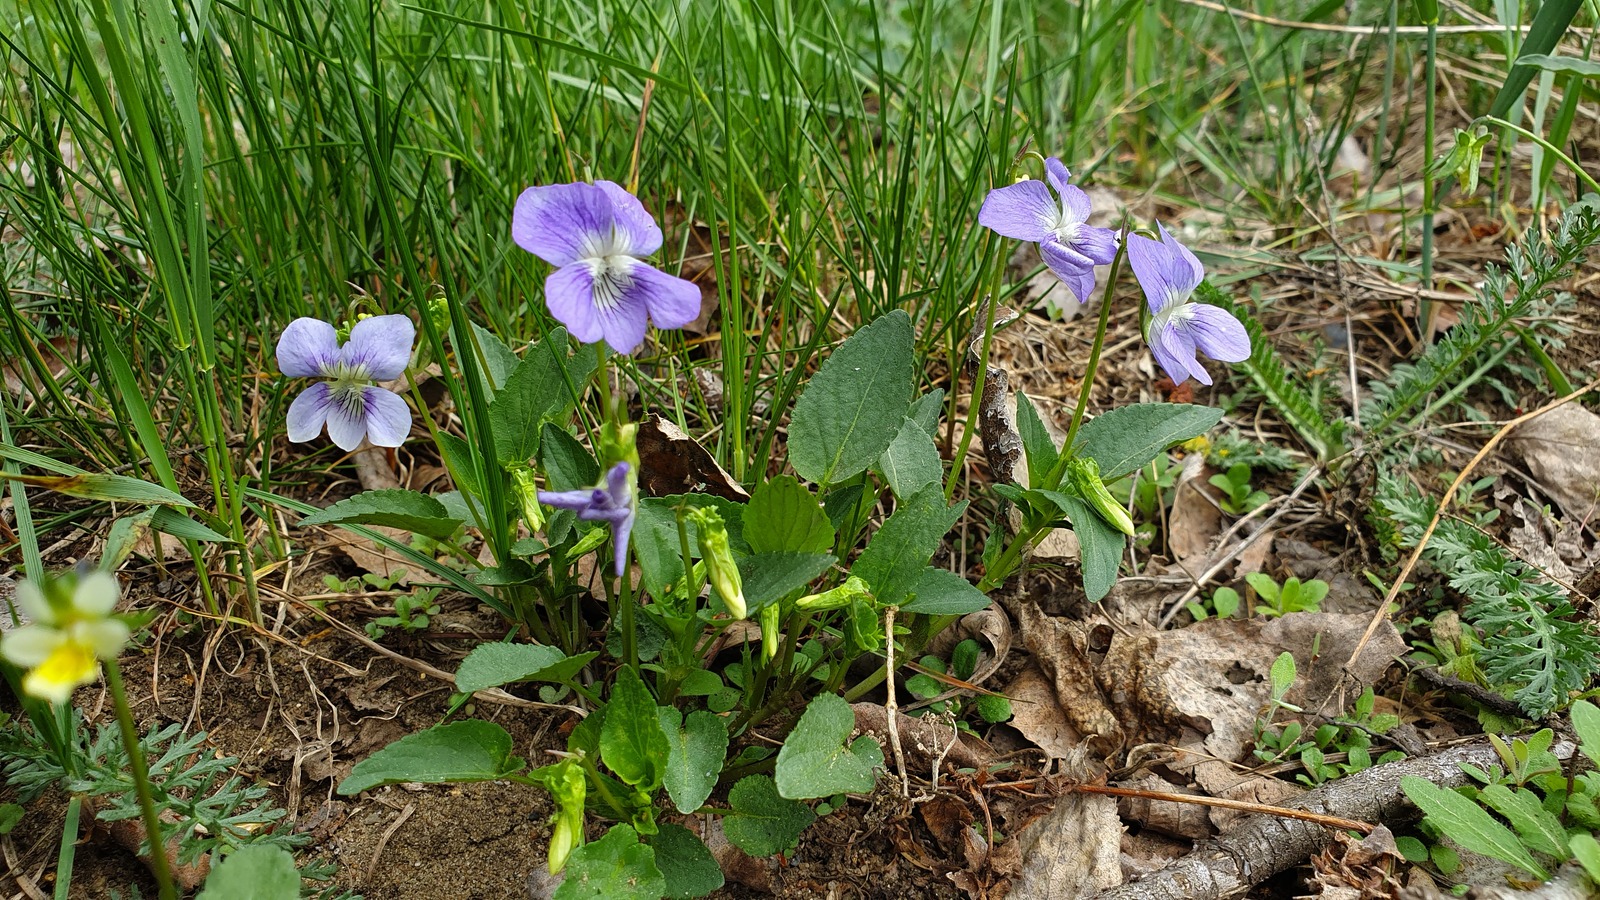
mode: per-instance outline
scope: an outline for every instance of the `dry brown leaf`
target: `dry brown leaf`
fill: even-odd
[[[1214,834],[1213,825],[1204,806],[1142,797],[1126,797],[1118,799],[1122,818],[1139,824],[1142,830],[1154,830],[1166,835],[1192,840],[1201,840]],[[1178,785],[1156,775],[1147,773],[1137,778],[1121,782],[1118,786],[1129,789],[1178,794],[1200,794],[1186,786]]]
[[[1351,655],[1369,621],[1366,615],[1298,613],[1275,620],[1207,620],[1176,631],[1123,633],[1099,624],[1046,616],[1030,601],[1019,606],[1019,623],[1025,645],[1034,656],[1040,676],[1026,675],[1005,688],[1015,702],[1016,727],[1054,758],[1078,743],[1105,759],[1140,744],[1168,744],[1181,752],[1168,768],[1187,774],[1208,791],[1259,799],[1278,789],[1234,768],[1254,738],[1254,723],[1268,700],[1270,666],[1281,652],[1293,653],[1300,674],[1290,698],[1314,711],[1325,706],[1336,712],[1344,709],[1362,687],[1378,679],[1405,647],[1392,625],[1385,622],[1346,678],[1341,663]]]
[[[352,532],[337,528],[329,528],[322,531],[324,538],[321,546],[346,556],[361,571],[392,579],[404,568],[405,574],[393,582],[397,587],[408,584],[412,575],[416,575],[414,563],[391,550]],[[401,530],[382,526],[365,526],[403,542],[410,540],[410,534]]]
[[[1082,735],[1069,724],[1057,701],[1053,686],[1037,665],[1030,664],[1001,692],[1011,700],[1013,717],[1008,723],[1052,759],[1065,759],[1073,749],[1081,745]]]
[[[640,424],[637,434],[637,448],[640,462],[639,483],[648,494],[659,497],[692,492],[704,492],[737,502],[747,502],[751,496],[717,462],[711,453],[675,424],[659,415],[653,415]]]
[[[986,768],[992,760],[993,753],[982,740],[974,735],[963,733],[931,716],[914,717],[896,710],[896,723],[908,770],[915,774],[931,774],[934,761],[942,756],[945,769],[959,768],[979,770]],[[884,749],[890,746],[888,711],[883,705],[870,702],[852,703],[856,730],[872,735]]]
[[[1222,514],[1210,495],[1212,490],[1206,481],[1210,473],[1201,454],[1195,453],[1185,457],[1176,484],[1173,503],[1168,517],[1167,530],[1168,547],[1173,558],[1185,569],[1192,571],[1205,568],[1204,559],[1211,545],[1222,529]]]
[[[22,400],[29,400],[43,395],[42,385],[36,379],[33,367],[24,359],[13,359],[0,367],[6,392]],[[78,341],[71,336],[61,335],[51,338],[38,349],[50,378],[56,379],[69,368],[66,358],[76,355]]]
[[[1055,900],[1059,898],[1084,897],[1123,883],[1120,858],[1122,827],[1115,801],[1109,796],[1075,793],[1060,797],[1051,811],[1026,827],[1015,837],[1021,851],[1022,867],[1007,897],[1011,900]]]
[[[1600,416],[1574,403],[1567,403],[1519,426],[1505,442],[1509,450],[1521,458],[1527,469],[1569,517],[1585,520],[1593,518],[1600,504],[1600,455],[1593,451],[1600,443]]]

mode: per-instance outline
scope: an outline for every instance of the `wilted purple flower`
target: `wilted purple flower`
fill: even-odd
[[[1155,358],[1176,385],[1191,377],[1208,386],[1213,381],[1197,359],[1197,351],[1222,362],[1240,362],[1249,358],[1251,351],[1247,330],[1229,312],[1213,305],[1195,302],[1190,297],[1204,277],[1204,268],[1194,254],[1158,225],[1161,237],[1160,242],[1137,234],[1128,237],[1128,259],[1145,294],[1152,316],[1149,324],[1148,341]]]
[[[607,522],[611,525],[615,547],[615,573],[621,577],[625,568],[629,537],[637,513],[630,481],[631,465],[626,462],[618,462],[607,473],[605,485],[591,489],[568,491],[540,491],[537,496],[540,502],[553,507],[575,511],[579,520]]]
[[[592,343],[603,338],[616,352],[632,353],[644,340],[648,318],[659,328],[680,328],[699,316],[702,295],[695,284],[657,270],[640,259],[656,252],[663,243],[662,231],[637,198],[612,181],[529,187],[516,200],[512,231],[516,244],[558,268],[545,280],[546,301],[552,315],[582,342]]]
[[[1042,182],[1030,179],[990,191],[979,212],[979,223],[1004,236],[1037,243],[1040,254],[1048,267],[1083,303],[1091,295],[1095,283],[1094,266],[1112,263],[1117,251],[1117,236],[1112,230],[1087,225],[1091,209],[1089,197],[1082,189],[1068,183],[1071,173],[1056,157],[1045,159],[1046,176],[1056,195]]]
[[[326,424],[330,439],[343,450],[354,451],[366,437],[375,446],[397,447],[410,432],[411,412],[405,401],[395,393],[371,383],[399,378],[409,362],[416,329],[405,315],[384,315],[362,319],[352,327],[347,341],[340,347],[334,325],[306,316],[290,322],[280,337],[276,352],[279,369],[289,377],[318,377],[329,379],[304,390],[291,404],[286,417],[289,440],[302,443],[316,438]]]

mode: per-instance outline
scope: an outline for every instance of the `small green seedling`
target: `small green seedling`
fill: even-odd
[[[1224,494],[1218,502],[1223,511],[1236,515],[1246,513],[1262,505],[1268,500],[1268,496],[1264,491],[1253,489],[1251,483],[1252,472],[1249,465],[1243,462],[1232,465],[1226,472],[1210,476],[1209,483],[1220,490]]]
[[[1260,572],[1247,574],[1245,580],[1263,602],[1255,607],[1256,613],[1275,618],[1294,612],[1320,612],[1320,602],[1328,594],[1329,584],[1319,579],[1302,582],[1296,577],[1291,576],[1281,586],[1270,576]]]
[[[413,593],[396,597],[394,603],[395,614],[374,619],[366,624],[366,631],[374,640],[381,639],[390,628],[400,628],[409,634],[426,630],[432,618],[440,612],[440,606],[436,601],[441,589],[419,587]]]
[[[940,715],[951,712],[957,719],[959,727],[970,731],[970,727],[962,718],[962,713],[969,708],[985,723],[994,724],[1010,719],[1013,713],[1010,701],[1004,696],[981,694],[971,698],[950,697],[928,704],[924,709]],[[964,681],[970,679],[976,670],[980,655],[980,645],[974,640],[967,638],[952,648],[949,665],[936,656],[926,655],[918,661],[924,669],[950,675]],[[905,681],[906,690],[921,700],[928,700],[947,692],[950,687],[928,674],[919,672]],[[913,710],[910,714],[915,715],[923,710]]]
[[[1219,587],[1205,602],[1191,601],[1186,604],[1186,608],[1197,622],[1212,617],[1224,619],[1233,617],[1241,605],[1240,595],[1232,587]]]

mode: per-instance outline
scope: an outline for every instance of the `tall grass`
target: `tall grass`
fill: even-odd
[[[286,402],[270,356],[277,332],[295,316],[341,317],[353,308],[421,314],[426,301],[442,295],[516,347],[547,332],[541,265],[509,242],[511,201],[528,184],[602,177],[631,184],[667,226],[666,264],[698,279],[718,302],[710,333],[674,335],[632,363],[646,402],[704,435],[738,478],[760,480],[779,436],[777,417],[815,356],[853,325],[897,307],[913,312],[931,379],[958,368],[993,249],[972,222],[977,205],[1024,144],[1068,159],[1081,179],[1133,183],[1266,222],[1295,222],[1346,132],[1365,123],[1355,99],[1400,64],[1381,39],[1263,26],[1172,0],[930,0],[914,4],[740,0],[380,3],[351,0],[231,0],[161,3],[0,0],[0,34],[10,75],[0,87],[4,296],[0,356],[45,385],[11,412],[18,437],[98,468],[129,465],[170,487],[203,491],[240,545],[269,548],[242,524],[273,521],[250,491],[314,477],[306,462],[270,455]],[[1387,5],[1360,4],[1352,23],[1391,22]],[[710,366],[723,382],[717,399],[686,375]],[[229,582],[245,584],[266,559],[242,555]],[[444,375],[461,409],[474,386]],[[1328,2],[1312,11],[1324,21],[1342,14]]]

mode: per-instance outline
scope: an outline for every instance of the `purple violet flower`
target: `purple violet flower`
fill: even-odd
[[[1045,159],[1046,176],[1055,194],[1042,182],[1030,179],[990,191],[979,212],[979,223],[1006,237],[1037,243],[1040,255],[1053,273],[1064,282],[1081,303],[1088,299],[1095,285],[1094,266],[1112,263],[1117,251],[1117,236],[1113,230],[1087,225],[1091,207],[1088,195],[1081,189],[1068,183],[1071,173],[1056,157]]]
[[[1181,384],[1191,376],[1204,385],[1212,385],[1212,379],[1197,360],[1197,351],[1222,362],[1242,362],[1251,355],[1249,337],[1241,322],[1221,307],[1192,301],[1191,294],[1204,278],[1204,268],[1194,254],[1158,225],[1160,242],[1137,234],[1128,236],[1128,259],[1144,292],[1152,315],[1148,329],[1148,341],[1153,354],[1174,384]]]
[[[399,378],[409,363],[416,329],[406,316],[396,314],[363,318],[351,328],[348,340],[340,347],[334,325],[314,318],[297,318],[284,329],[275,350],[280,371],[290,377],[320,377],[328,380],[308,387],[291,403],[287,415],[288,438],[293,442],[308,442],[320,434],[325,423],[331,440],[344,451],[354,451],[365,437],[374,446],[398,447],[409,434],[412,412],[402,397],[372,383]]]
[[[643,262],[641,258],[655,253],[663,243],[662,231],[637,198],[612,181],[528,187],[516,201],[511,234],[518,245],[558,268],[545,281],[546,302],[552,315],[584,344],[603,339],[619,353],[630,354],[643,342],[648,318],[659,328],[680,328],[699,317],[702,293],[692,282],[667,274]]]
[[[538,491],[538,501],[549,506],[575,511],[579,520],[607,522],[611,525],[615,547],[615,574],[621,576],[625,568],[629,537],[636,516],[636,507],[630,481],[631,465],[626,462],[618,462],[607,473],[605,485],[591,489],[568,491]]]

